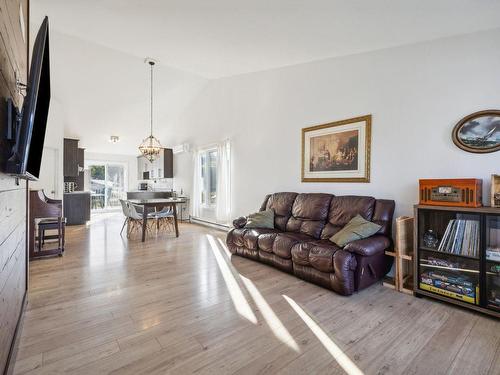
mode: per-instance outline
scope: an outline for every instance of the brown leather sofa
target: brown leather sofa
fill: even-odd
[[[268,264],[303,279],[330,289],[344,295],[349,295],[370,285],[381,279],[390,270],[392,260],[384,252],[392,247],[391,231],[395,203],[391,200],[383,200],[365,196],[335,196],[330,194],[314,193],[299,194],[291,192],[281,192],[266,196],[260,210],[274,209],[275,215],[275,229],[245,229],[246,218],[238,218],[233,222],[234,226],[227,235],[226,243],[232,253]],[[382,226],[378,233],[368,238],[352,242],[341,248],[328,240],[358,214]]]

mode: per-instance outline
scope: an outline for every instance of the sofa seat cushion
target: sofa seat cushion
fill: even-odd
[[[258,248],[263,251],[270,253],[274,252],[273,251],[273,245],[275,240],[277,236],[280,231],[276,230],[274,232],[264,233],[259,235],[258,240]]]
[[[253,228],[251,229],[247,229],[245,233],[243,235],[243,242],[245,247],[249,249],[256,250],[258,249],[258,241],[260,236],[266,234],[275,234],[279,232],[279,231],[275,229],[263,228]]]
[[[319,241],[309,250],[309,262],[312,267],[320,271],[325,272],[334,272],[334,255],[340,248],[334,244],[329,241]]]
[[[292,259],[294,263],[304,266],[309,266],[323,272],[334,272],[334,262],[333,258],[335,254],[340,248],[328,240],[318,240],[312,242],[302,243],[298,243],[292,247]]]
[[[291,259],[291,251],[294,245],[301,242],[310,242],[315,240],[314,238],[305,234],[301,233],[287,232],[277,234],[273,244],[272,252],[282,258],[287,259]]]
[[[314,245],[316,241],[312,242],[300,242],[294,245],[291,250],[292,258],[293,263],[305,266],[310,266],[309,259],[309,253],[311,249]]]

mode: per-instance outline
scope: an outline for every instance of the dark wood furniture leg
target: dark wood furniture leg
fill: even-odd
[[[175,204],[172,205],[173,209],[174,221],[176,237],[179,237],[178,223],[177,214],[177,205]]]
[[[65,220],[67,219],[64,219],[61,224],[62,226],[62,252],[64,252],[65,248],[65,228],[66,224]]]
[[[147,211],[148,211],[146,206],[144,204],[143,209],[142,227],[142,242],[145,242],[146,231],[147,225]]]
[[[38,228],[38,250],[39,252],[42,251],[42,236],[43,230],[39,225]]]

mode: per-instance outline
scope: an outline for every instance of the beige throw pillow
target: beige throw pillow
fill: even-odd
[[[259,212],[248,215],[247,220],[247,224],[246,222],[245,228],[267,228],[274,229],[274,210],[270,209],[268,210]]]
[[[380,230],[381,226],[377,224],[370,221],[365,220],[362,216],[358,214],[353,218],[338,232],[329,239],[340,247],[343,247],[350,242],[361,239],[369,237],[376,233]]]

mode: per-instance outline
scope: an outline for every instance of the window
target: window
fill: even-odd
[[[200,200],[202,205],[208,207],[215,207],[217,200],[217,153],[217,149],[212,149],[200,153],[199,158],[201,177],[201,193]]]
[[[125,164],[101,162],[88,162],[89,176],[89,183],[91,194],[91,206],[92,210],[96,211],[108,209],[119,209],[121,206],[119,199],[126,199],[126,168]]]
[[[202,220],[225,225],[231,220],[231,166],[230,159],[231,149],[229,139],[210,147],[206,147],[196,151],[194,162],[194,170],[192,202],[192,216]]]

